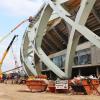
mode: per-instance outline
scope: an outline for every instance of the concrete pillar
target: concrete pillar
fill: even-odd
[[[79,67],[78,72],[79,77],[81,74],[81,69]]]
[[[96,67],[96,76],[98,77],[100,73],[99,74],[99,69],[100,68]]]

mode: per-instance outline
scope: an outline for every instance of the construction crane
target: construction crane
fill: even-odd
[[[9,33],[4,36],[2,36],[4,37],[0,39],[0,43],[3,41],[8,37],[17,29],[26,22],[28,22],[26,21],[32,22],[33,17],[31,15],[29,18],[22,21],[13,28]],[[34,18],[35,20],[36,15]]]
[[[0,79],[2,79],[2,72],[1,68],[4,60],[9,51],[9,50],[13,43],[16,37],[18,37],[18,35],[14,35],[14,36],[11,41],[3,55],[2,59],[0,61]]]
[[[12,50],[12,54],[14,59],[15,68],[19,67],[19,65],[17,59],[17,58],[13,50],[13,45],[11,49]]]

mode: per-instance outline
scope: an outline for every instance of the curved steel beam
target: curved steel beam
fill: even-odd
[[[35,52],[44,64],[58,76],[61,78],[70,78],[71,76],[72,71],[73,59],[75,53],[76,47],[78,43],[80,36],[81,35],[82,35],[99,48],[100,48],[100,37],[95,34],[85,26],[85,24],[90,13],[96,0],[81,0],[81,2],[79,10],[76,16],[76,17],[75,21],[74,21],[68,17],[70,15],[69,12],[64,9],[63,8],[59,2],[58,1],[60,0],[45,0],[46,2],[46,3],[44,7],[41,12],[40,18],[38,20],[34,25],[29,31],[28,35],[26,39],[28,39],[29,43],[28,44],[31,43],[33,51],[33,56]],[[72,28],[71,27],[71,32],[69,37],[69,41],[68,43],[66,59],[65,64],[65,72],[64,72],[57,66],[53,63],[41,48],[42,40],[44,35],[46,31],[48,22],[53,12],[55,12],[57,15],[58,16],[65,20]],[[27,56],[25,56],[28,52],[23,53],[22,51],[23,55],[22,54],[23,60],[27,65],[28,66],[30,66],[31,65],[27,63],[27,59],[24,58]],[[23,43],[25,44],[23,46],[22,50],[23,52],[24,48],[28,48],[28,46],[24,47],[27,43]],[[28,50],[29,49],[25,50],[28,51]],[[23,41],[25,42],[25,40]],[[31,67],[27,67],[29,68]],[[64,0],[63,1],[64,3]]]
[[[26,71],[29,76],[32,75],[37,75],[36,68],[35,70],[35,65],[33,65],[29,62],[27,52],[28,54],[27,50],[28,52],[29,41],[28,36],[29,32],[26,31],[23,38],[24,38],[22,42],[21,53],[21,59],[23,66],[24,67]]]

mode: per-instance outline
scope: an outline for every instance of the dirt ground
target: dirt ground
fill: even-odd
[[[75,95],[61,94],[56,94],[43,92],[41,93],[36,93],[26,92],[22,91],[27,89],[28,88],[24,85],[18,85],[4,84],[0,84],[0,100],[100,100],[100,96],[96,96],[92,95],[88,96],[84,95],[86,96],[82,95]]]

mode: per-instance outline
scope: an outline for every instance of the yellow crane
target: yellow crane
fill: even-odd
[[[13,43],[16,37],[18,37],[18,35],[14,35],[14,36],[11,41],[3,55],[2,59],[0,61],[0,79],[2,79],[2,72],[1,68],[4,60],[9,51],[9,50]]]

